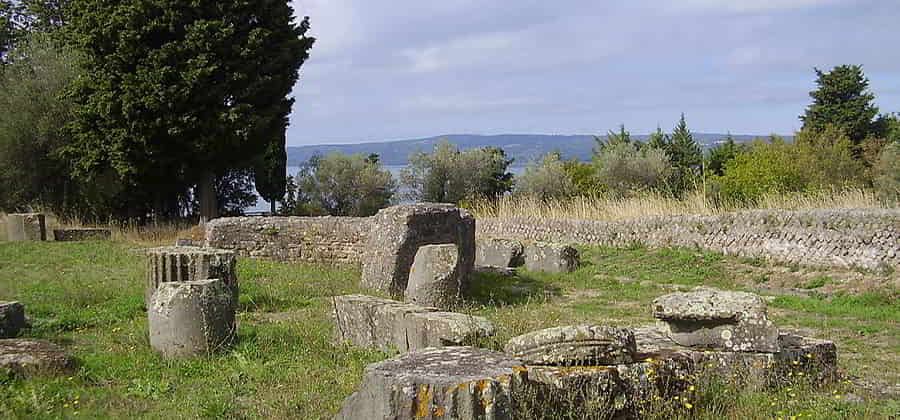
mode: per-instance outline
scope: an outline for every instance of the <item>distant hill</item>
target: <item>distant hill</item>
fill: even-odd
[[[582,160],[590,160],[595,141],[592,135],[544,135],[522,134],[484,135],[454,134],[418,139],[355,144],[318,145],[287,148],[289,166],[299,166],[316,154],[323,155],[333,152],[339,152],[347,154],[363,154],[378,153],[384,165],[406,165],[410,154],[419,151],[430,152],[437,143],[445,139],[463,149],[477,148],[491,146],[502,148],[510,156],[515,159],[514,165],[521,166],[557,149],[566,159],[575,158]],[[725,134],[703,133],[694,133],[694,137],[705,148],[711,147],[726,136]],[[732,135],[739,142],[747,142],[762,136],[752,135]],[[649,137],[645,135],[637,135],[631,137],[644,141]]]

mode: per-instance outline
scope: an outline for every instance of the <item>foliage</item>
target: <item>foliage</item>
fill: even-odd
[[[665,151],[671,162],[674,170],[671,185],[675,193],[679,194],[692,187],[697,178],[700,174],[700,167],[702,163],[702,153],[699,144],[694,140],[693,135],[687,126],[683,113],[673,132],[668,143],[668,147]]]
[[[594,164],[597,169],[597,179],[609,190],[622,194],[635,191],[660,189],[666,186],[666,182],[672,174],[673,168],[663,150],[647,147],[640,148],[634,143],[619,143],[605,147],[603,151],[594,157]]]
[[[284,199],[286,193],[287,167],[286,136],[283,130],[271,140],[264,154],[259,157],[254,169],[254,182],[256,190],[262,198],[270,203],[272,213],[276,213],[276,203]]]
[[[323,157],[313,156],[297,176],[298,197],[296,201],[299,206],[294,211],[297,215],[306,212],[316,214],[321,213],[338,216],[369,216],[375,214],[379,209],[389,206],[396,189],[396,185],[389,172],[378,163],[361,154],[351,155],[333,153]]]
[[[617,132],[610,130],[605,137],[594,136],[596,146],[594,149],[594,154],[597,155],[601,153],[606,147],[615,146],[619,144],[632,144],[631,133],[625,129],[624,124],[621,124]],[[635,143],[639,148],[641,144],[639,141]]]
[[[854,145],[860,144],[865,138],[876,133],[877,126],[873,121],[878,113],[878,109],[874,104],[874,94],[869,91],[869,83],[860,65],[842,65],[834,67],[829,73],[815,68],[817,77],[816,82],[817,88],[809,93],[814,102],[806,110],[804,115],[800,116],[804,130],[820,131],[831,125],[841,130],[847,135]]]
[[[408,198],[419,201],[458,203],[464,200],[496,197],[512,190],[513,176],[507,169],[514,160],[507,158],[503,149],[491,147],[461,151],[455,146],[445,140],[436,145],[433,153],[418,152],[410,156],[409,164],[401,173],[401,182],[408,190]]]
[[[886,201],[892,203],[900,203],[900,142],[893,142],[884,147],[881,153],[880,159],[874,168],[874,183],[876,190],[881,198]]]
[[[128,187],[120,198],[123,208],[111,216],[120,217],[138,216],[156,210],[168,198],[182,194],[196,184],[201,201],[210,198],[212,175],[248,168],[285,129],[293,100],[289,96],[314,40],[306,36],[308,20],[295,24],[290,3],[283,0],[199,2],[156,0],[137,2],[109,2],[102,0],[75,0],[71,6],[71,21],[64,28],[67,38],[85,53],[86,75],[77,79],[71,94],[78,106],[71,127],[72,141],[65,151],[80,179],[90,182],[99,174],[111,171]]]
[[[853,146],[849,138],[839,129],[833,126],[826,126],[822,131],[803,130],[796,134],[795,141],[797,152],[797,161],[793,163],[804,173],[804,179],[807,185],[807,189],[813,189],[837,186],[842,187],[864,185],[865,165],[854,157]]]
[[[656,131],[650,134],[648,141],[647,146],[661,150],[667,150],[670,146],[670,137],[662,131],[658,125]]]
[[[740,153],[746,151],[746,147],[736,143],[732,135],[729,133],[722,143],[712,148],[706,158],[705,170],[707,175],[720,176],[724,174],[725,165],[736,157]]]
[[[591,163],[586,162],[582,162],[576,159],[571,159],[564,162],[563,167],[565,174],[574,186],[577,194],[588,196],[595,196],[605,192],[606,188],[597,176],[597,167]]]
[[[577,194],[579,190],[567,171],[567,166],[573,166],[562,160],[560,153],[549,153],[543,157],[540,162],[532,162],[526,167],[525,171],[517,180],[515,188],[515,194],[529,196],[543,201],[555,198],[565,198]]]

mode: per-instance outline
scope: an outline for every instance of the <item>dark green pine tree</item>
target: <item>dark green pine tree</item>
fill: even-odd
[[[720,176],[724,174],[725,167],[728,162],[734,159],[737,155],[743,151],[743,147],[735,142],[733,136],[729,133],[722,143],[712,148],[709,152],[706,162],[705,169],[707,174]]]
[[[618,132],[611,130],[609,130],[606,136],[594,136],[595,143],[594,154],[597,155],[603,152],[604,149],[608,147],[620,144],[631,144],[632,142],[630,132],[625,129],[624,124],[620,124]]]
[[[658,125],[656,131],[650,134],[647,144],[648,147],[661,150],[668,153],[670,146],[670,139],[668,135],[663,132]]]
[[[699,174],[702,161],[702,153],[699,144],[695,141],[691,132],[688,128],[686,123],[684,114],[682,113],[681,118],[672,133],[669,143],[668,155],[675,171],[674,178],[672,185],[676,193],[681,193],[691,186]]]
[[[817,88],[809,93],[814,102],[806,110],[805,114],[800,116],[804,130],[822,131],[829,125],[835,126],[845,132],[854,144],[858,145],[871,134],[877,134],[877,126],[874,119],[878,113],[878,109],[874,104],[874,94],[869,91],[869,83],[860,65],[842,65],[834,67],[830,72],[824,72],[815,68],[817,78],[816,82]]]

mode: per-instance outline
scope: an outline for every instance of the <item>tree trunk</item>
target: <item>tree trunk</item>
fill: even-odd
[[[200,219],[199,223],[203,225],[218,216],[217,211],[217,199],[215,189],[215,182],[216,178],[214,174],[210,172],[206,172],[202,177],[198,186],[198,190],[200,213]]]
[[[270,203],[271,208],[270,213],[271,216],[275,216],[276,214],[277,209],[276,208],[276,201],[274,200],[273,199]]]

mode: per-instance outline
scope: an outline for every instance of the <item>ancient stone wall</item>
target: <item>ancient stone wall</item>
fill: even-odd
[[[369,230],[369,218],[337,217],[239,217],[216,219],[206,225],[206,245],[215,248],[234,250],[241,256],[258,257],[282,261],[358,265],[361,261]]]
[[[702,248],[707,250],[748,257],[762,257],[784,262],[806,265],[856,267],[875,269],[886,267],[900,267],[900,210],[829,210],[789,211],[757,210],[710,216],[681,216],[655,217],[613,222],[574,220],[494,219],[477,219],[477,237],[591,244],[621,247],[637,243],[652,247],[681,246]]]

